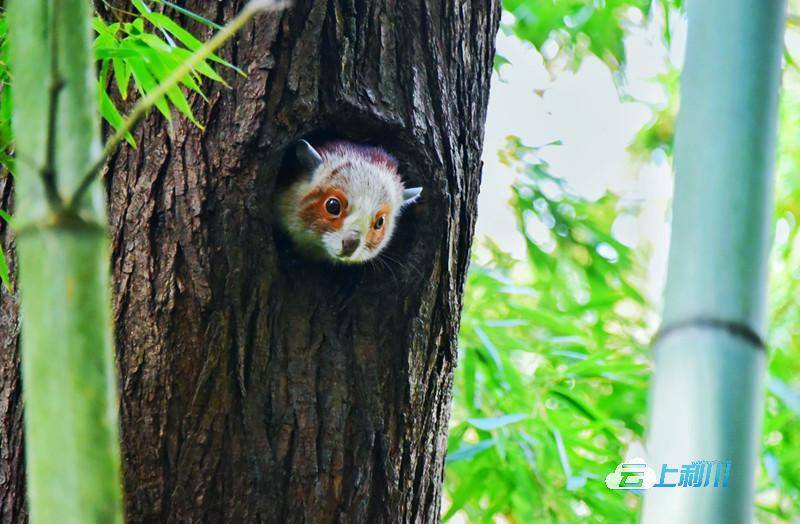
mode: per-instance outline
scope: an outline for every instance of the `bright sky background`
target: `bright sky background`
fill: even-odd
[[[646,292],[659,303],[665,274],[669,232],[667,221],[672,192],[672,178],[669,165],[665,161],[643,164],[632,158],[627,149],[637,132],[653,116],[647,103],[622,101],[609,69],[597,58],[586,58],[578,71],[562,71],[554,78],[544,65],[541,55],[531,46],[500,32],[497,43],[498,52],[512,62],[493,75],[485,135],[484,166],[477,225],[477,242],[487,235],[518,258],[524,257],[524,245],[508,203],[515,172],[498,162],[497,151],[505,146],[507,135],[516,135],[528,146],[539,146],[558,140],[564,145],[545,148],[540,154],[550,165],[550,172],[567,180],[574,191],[589,198],[598,198],[607,190],[642,204],[639,218],[619,221],[614,226],[614,236],[626,244],[647,249],[651,254]],[[685,23],[679,18],[672,21],[673,45],[668,51],[662,43],[658,24],[634,32],[626,39],[627,65],[625,91],[635,99],[657,104],[667,101],[664,91],[652,78],[668,70],[670,62],[678,66],[682,63]]]

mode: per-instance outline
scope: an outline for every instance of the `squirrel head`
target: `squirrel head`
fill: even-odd
[[[294,152],[303,172],[300,177],[279,194],[280,224],[300,250],[316,257],[347,264],[362,263],[378,256],[391,239],[401,210],[417,200],[421,195],[422,187],[405,188],[397,170],[397,161],[383,149],[346,142],[332,142],[316,149],[304,139],[295,144]]]

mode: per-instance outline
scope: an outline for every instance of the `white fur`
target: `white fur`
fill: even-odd
[[[403,201],[403,183],[393,167],[382,161],[375,161],[361,149],[344,144],[333,148],[320,150],[322,163],[316,167],[311,175],[298,180],[279,196],[280,224],[289,234],[297,246],[309,254],[343,263],[360,263],[378,256],[389,242],[394,232],[401,208],[408,202]],[[334,186],[346,195],[348,200],[347,215],[340,230],[320,233],[309,229],[299,216],[302,198],[321,186]],[[384,226],[384,236],[380,244],[371,249],[366,245],[367,234],[372,226],[376,214],[388,203],[388,209]],[[361,240],[357,249],[348,257],[342,255],[342,240],[349,232],[357,232]]]

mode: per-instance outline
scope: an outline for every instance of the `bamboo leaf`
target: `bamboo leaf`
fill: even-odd
[[[502,416],[483,418],[470,418],[466,419],[470,424],[481,430],[489,431],[503,427],[525,419],[529,416],[528,415],[522,414],[510,414]]]
[[[220,30],[224,27],[194,12],[184,8],[172,2],[165,0],[153,0],[169,7],[195,21],[217,30]]]
[[[99,89],[98,92],[100,97],[99,106],[101,116],[115,129],[119,129],[123,123],[123,118],[105,90]],[[132,147],[136,148],[136,143],[131,133],[127,133],[125,139]]]
[[[125,61],[119,58],[114,58],[112,61],[114,73],[114,77],[117,84],[118,90],[123,100],[127,99],[130,77],[131,79],[131,70]]]
[[[11,285],[9,272],[9,268],[6,261],[5,255],[3,251],[2,246],[0,246],[0,281],[8,292],[10,293],[13,291]]]
[[[13,218],[7,211],[0,209],[0,218],[1,218],[13,228],[14,226],[14,220]]]
[[[144,62],[138,59],[132,59],[129,63],[133,77],[142,96],[146,96],[146,94],[156,88],[157,83],[144,63]],[[157,99],[154,105],[169,122],[172,118],[166,99],[162,96]]]
[[[493,447],[496,443],[494,439],[487,439],[473,445],[467,445],[447,455],[447,462],[456,462],[471,459],[482,452]]]

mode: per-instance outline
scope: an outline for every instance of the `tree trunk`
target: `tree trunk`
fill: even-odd
[[[108,176],[117,350],[120,374],[123,465],[128,519],[133,522],[434,522],[438,518],[461,299],[476,211],[484,121],[500,1],[305,0],[284,13],[260,16],[222,53],[248,73],[247,78],[228,76],[233,89],[213,87],[207,105],[197,98],[194,105],[205,132],[178,118],[170,125],[154,114],[135,133],[139,149],[124,149],[111,161]],[[297,256],[273,227],[273,196],[286,147],[299,138],[335,137],[380,144],[398,157],[405,181],[424,187],[423,199],[402,217],[385,264],[351,268],[312,263]],[[0,502],[6,522],[22,513],[19,388],[14,297],[3,294],[0,304],[0,410]],[[241,7],[240,1],[196,0],[186,6],[217,21],[229,20]]]
[[[0,285],[0,519],[5,523],[25,521],[27,513],[25,494],[25,482],[23,436],[23,417],[21,397],[21,375],[19,367],[19,349],[18,298],[16,294],[9,294],[5,288]],[[0,170],[0,209],[9,210],[13,208],[11,176]],[[0,219],[0,242],[7,250],[7,255],[13,253],[14,242],[7,223]],[[17,267],[15,257],[7,256],[7,260],[11,274],[15,275]]]

